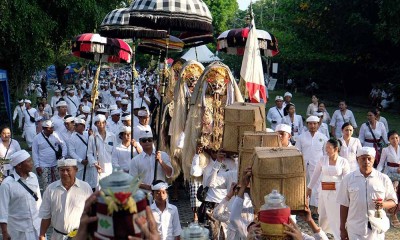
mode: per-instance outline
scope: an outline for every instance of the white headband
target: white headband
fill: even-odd
[[[77,166],[77,160],[75,159],[61,159],[57,161],[57,165],[58,167],[62,167]]]
[[[161,182],[155,185],[152,185],[151,188],[153,190],[164,190],[168,189],[169,185],[168,184],[164,182]]]

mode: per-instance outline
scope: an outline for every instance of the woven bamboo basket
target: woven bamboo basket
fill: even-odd
[[[251,194],[256,213],[264,203],[264,196],[270,193],[274,189],[275,189],[286,197],[286,204],[291,208],[292,212],[304,211],[306,202],[306,175],[305,166],[302,154],[295,148],[275,148],[255,147],[254,150],[252,170],[253,174],[251,182]]]
[[[249,131],[244,131],[240,145],[239,156],[239,162],[238,167],[239,165],[238,176],[238,181],[240,181],[242,173],[247,167],[252,166],[253,162],[252,163],[253,157],[254,147],[281,147],[281,142],[277,133],[273,132],[257,131],[259,132]]]
[[[245,103],[235,103],[225,107],[224,116],[224,126],[223,147],[225,151],[237,153],[239,152],[239,147],[242,135],[246,131],[266,131],[265,110],[265,104]]]

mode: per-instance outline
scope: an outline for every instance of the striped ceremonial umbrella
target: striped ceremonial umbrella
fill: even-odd
[[[94,109],[96,100],[99,94],[98,89],[98,80],[101,66],[101,62],[124,63],[130,63],[132,54],[132,51],[129,45],[121,39],[117,39],[101,37],[99,34],[89,33],[86,33],[79,35],[72,40],[72,44],[71,49],[74,56],[91,60],[98,62],[98,67],[93,81],[91,97],[92,103],[92,108],[91,119],[94,120]],[[83,176],[83,180],[85,180],[86,170],[86,166],[85,164]],[[93,120],[90,124],[90,129],[92,128]]]
[[[132,51],[130,47],[127,43],[120,39],[107,38],[103,37],[98,34],[90,33],[86,33],[79,35],[72,40],[72,53],[74,56],[91,60],[98,62],[100,61],[104,62],[121,63],[128,63],[131,61]]]
[[[169,36],[168,38],[164,39],[141,39],[138,44],[138,51],[154,55],[162,55],[160,56],[166,57],[166,52],[183,52],[184,42],[178,38],[173,36]]]
[[[167,30],[151,29],[134,25],[129,24],[130,12],[128,8],[119,8],[121,9],[116,9],[107,14],[103,20],[100,26],[100,33],[102,36],[109,37],[126,39],[133,38],[131,39],[138,38],[167,38]]]
[[[199,46],[207,44],[213,42],[214,40],[213,34],[211,32],[205,33],[191,32],[183,32],[179,35],[179,39],[180,39],[184,42],[185,46],[183,47],[188,48],[190,48]]]
[[[130,24],[137,26],[155,29],[186,31],[199,32],[213,32],[211,13],[205,3],[201,0],[135,0],[129,8],[130,12]]]
[[[236,55],[243,55],[245,50],[246,42],[250,31],[249,26],[245,28],[241,28],[228,30],[220,34],[217,39],[217,47],[218,51],[227,52],[225,53]],[[257,37],[261,55],[273,57],[279,53],[277,39],[271,34],[266,31],[257,29]]]

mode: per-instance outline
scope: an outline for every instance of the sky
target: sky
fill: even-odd
[[[239,5],[239,9],[242,10],[247,10],[247,9],[249,5],[251,0],[237,0],[237,1]],[[257,1],[258,0],[253,0],[253,3]]]

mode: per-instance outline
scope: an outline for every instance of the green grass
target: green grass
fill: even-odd
[[[293,94],[292,102],[296,105],[296,113],[304,117],[306,116],[306,111],[308,106],[311,102],[311,97],[305,95],[299,92]],[[348,109],[352,111],[355,117],[359,129],[360,125],[367,121],[367,113],[371,108],[366,107],[352,106],[351,102],[347,102]],[[396,130],[400,131],[400,114],[396,113],[388,112],[381,112],[381,116],[385,117],[388,120],[389,130]],[[284,90],[277,90],[275,91],[269,91],[269,101],[266,105],[266,110],[275,105],[275,96],[279,95],[283,96],[286,91]],[[329,113],[331,117],[335,110],[339,109],[338,108],[339,99],[335,102],[330,101],[326,101],[323,99],[319,99],[324,102]]]

